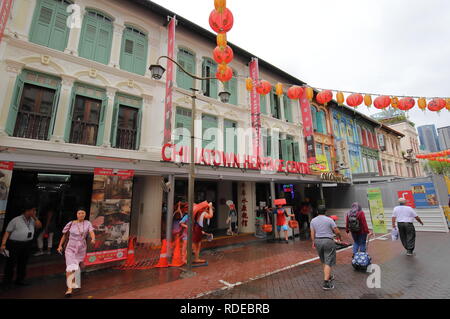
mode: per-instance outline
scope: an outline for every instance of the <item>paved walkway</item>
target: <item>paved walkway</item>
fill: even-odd
[[[399,241],[381,240],[372,241],[370,245],[370,253],[382,271],[382,289],[368,289],[365,283],[368,274],[354,272],[350,266],[351,250],[338,251],[338,264],[336,268],[336,287],[334,291],[324,292],[321,288],[322,279],[321,268],[310,241],[297,241],[288,243],[277,243],[257,242],[230,248],[219,248],[208,251],[202,255],[209,261],[209,267],[195,268],[197,276],[189,278],[179,278],[183,272],[180,268],[123,271],[111,270],[83,274],[81,291],[72,298],[121,298],[125,299],[148,298],[162,299],[211,298],[419,298],[450,298],[450,280],[448,274],[448,266],[450,262],[450,238],[449,234],[427,233],[418,233],[417,257],[406,257]],[[32,287],[18,288],[0,294],[0,298],[61,298],[65,290],[65,281],[62,277],[33,281]]]

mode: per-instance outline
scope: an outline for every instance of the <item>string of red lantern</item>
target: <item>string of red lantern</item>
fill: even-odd
[[[446,161],[449,162],[450,160],[450,159],[444,158],[445,157],[450,156],[450,149],[447,150],[434,153],[424,154],[420,154],[416,155],[416,158],[421,159],[425,159],[433,161],[438,161],[442,162]]]
[[[224,83],[230,81],[233,76],[233,70],[227,65],[233,60],[234,56],[233,50],[227,44],[227,38],[226,33],[232,29],[234,22],[234,18],[232,13],[226,6],[226,0],[215,0],[214,3],[215,9],[210,13],[209,22],[210,26],[217,34],[217,47],[213,51],[213,58],[219,65],[216,75],[217,79]]]

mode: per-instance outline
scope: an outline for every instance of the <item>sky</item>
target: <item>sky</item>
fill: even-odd
[[[309,0],[227,0],[227,6],[234,14],[234,27],[227,35],[228,41],[263,59],[312,86],[319,88],[391,95],[399,95],[433,97],[450,97],[450,0]],[[152,0],[164,7],[212,32],[208,22],[210,12],[214,9],[214,0]],[[450,111],[444,110],[439,114],[428,111],[425,113],[416,107],[407,114],[417,126],[435,124],[437,128],[450,125]],[[368,109],[362,105],[358,110],[368,115],[378,112],[375,108]]]

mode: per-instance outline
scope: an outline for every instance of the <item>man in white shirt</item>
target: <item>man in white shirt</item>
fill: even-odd
[[[392,229],[396,228],[396,221],[398,226],[398,230],[402,244],[406,250],[408,256],[413,256],[413,252],[415,248],[415,241],[416,235],[415,228],[413,224],[415,218],[423,227],[423,222],[414,210],[410,207],[406,205],[406,199],[400,197],[399,202],[400,205],[395,207],[393,211],[392,224]]]

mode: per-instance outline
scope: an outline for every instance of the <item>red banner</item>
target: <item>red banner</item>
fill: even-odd
[[[94,247],[89,247],[85,260],[85,265],[94,265],[126,259],[127,255],[131,209],[132,192],[134,171],[130,170],[111,169],[95,168],[94,173],[93,191],[91,201],[90,220],[95,230],[96,240]]]
[[[260,100],[259,95],[256,90],[256,85],[259,81],[259,72],[258,59],[254,58],[249,64],[249,68],[250,76],[254,84],[252,90],[250,94],[251,106],[251,120],[253,136],[253,155],[258,156],[262,156],[261,149],[261,133]]]
[[[166,91],[165,100],[165,110],[164,117],[165,121],[164,134],[164,140],[163,144],[169,143],[171,140],[172,129],[171,126],[173,99],[173,85],[174,81],[173,77],[174,69],[174,63],[167,59]],[[175,54],[174,50],[175,46],[175,34],[176,20],[174,16],[170,21],[168,27],[168,50],[167,55],[169,58],[174,59]]]
[[[305,138],[306,144],[307,157],[307,161],[310,165],[316,162],[315,152],[314,145],[314,132],[310,104],[308,100],[306,94],[305,89],[300,99],[300,106],[302,115],[303,125],[303,133]]]
[[[0,43],[3,36],[6,25],[10,12],[12,5],[12,0],[0,0]]]
[[[406,199],[407,202],[406,205],[412,207],[412,208],[416,208],[413,192],[410,190],[406,190],[404,191],[398,191],[398,197],[399,199],[402,198]]]

